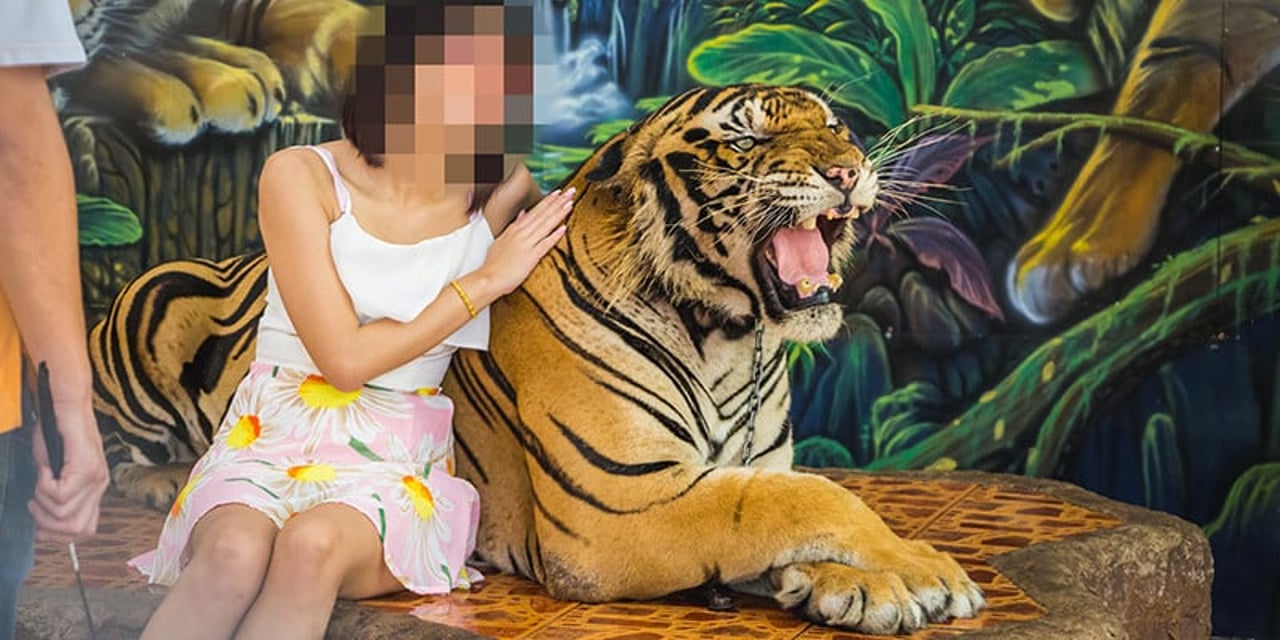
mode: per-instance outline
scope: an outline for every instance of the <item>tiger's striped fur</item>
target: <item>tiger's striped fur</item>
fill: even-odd
[[[740,583],[764,577],[781,601],[820,622],[881,633],[914,628],[945,615],[971,615],[983,602],[977,588],[952,560],[929,548],[900,540],[858,498],[823,478],[793,471],[784,341],[829,339],[843,320],[835,303],[785,309],[761,258],[773,233],[849,204],[854,214],[874,202],[876,177],[850,133],[815,95],[795,89],[752,85],[688,91],[607,143],[567,181],[579,192],[566,236],[517,292],[494,304],[490,351],[458,353],[445,384],[457,403],[459,473],[474,482],[483,496],[479,555],[502,570],[530,576],[560,598],[588,601],[654,597],[713,581]],[[850,256],[852,236],[847,218],[819,219],[837,271]],[[760,328],[761,390],[753,435],[750,431],[756,328]],[[838,187],[824,176],[833,167],[847,168],[855,176]],[[835,612],[822,602],[861,597],[867,597]]]
[[[785,340],[826,340],[838,330],[844,314],[825,291],[800,296],[777,275],[779,230],[817,229],[836,273],[849,261],[853,242],[850,218],[875,204],[878,179],[852,133],[817,96],[799,89],[748,85],[687,91],[605,144],[568,181],[579,193],[566,235],[517,291],[493,304],[490,350],[458,352],[443,386],[455,403],[459,474],[477,486],[483,504],[477,553],[486,563],[540,581],[555,597],[592,602],[657,596],[715,581],[767,591],[811,620],[872,632],[908,631],[948,616],[973,616],[984,602],[980,591],[954,560],[926,545],[900,539],[856,496],[822,477],[793,471]],[[139,285],[125,295],[109,321],[145,329],[142,340],[112,330],[98,354],[122,348],[158,349],[151,336],[162,335],[178,344],[145,356],[151,364],[103,386],[104,394],[125,385],[193,399],[192,387],[174,386],[197,353],[224,358],[245,353],[246,321],[261,290],[207,269],[208,294],[197,284]],[[149,447],[171,419],[184,422],[179,431],[208,429],[212,412],[199,416],[157,410],[132,430],[133,451],[166,455],[173,449]],[[227,360],[218,391],[234,390],[243,361]],[[191,290],[189,304],[144,293]],[[203,441],[190,432],[183,439],[193,450]],[[179,283],[199,266],[180,274],[159,274]],[[211,406],[183,400],[184,406],[205,411]]]
[[[115,484],[133,498],[146,501],[158,508],[166,508],[185,480],[191,463],[205,450],[253,356],[258,320],[265,305],[267,260],[264,253],[258,252],[216,262],[198,259],[178,260],[157,265],[125,287],[117,296],[104,319],[93,326],[89,335],[89,353],[94,375],[94,405]]]

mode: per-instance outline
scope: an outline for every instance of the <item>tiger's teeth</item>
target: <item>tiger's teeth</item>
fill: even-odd
[[[800,228],[807,230],[812,230],[816,228],[817,221],[816,217],[812,217],[804,220],[800,222]]]
[[[828,209],[823,215],[829,220],[834,220],[839,217],[837,211],[834,209]]]
[[[838,290],[841,286],[843,282],[843,277],[836,273],[828,273],[828,284],[833,291]]]
[[[807,298],[814,294],[817,290],[818,286],[807,278],[802,278],[800,282],[795,285],[797,292],[801,298]]]

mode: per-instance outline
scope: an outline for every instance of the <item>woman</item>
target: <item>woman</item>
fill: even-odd
[[[143,638],[322,637],[336,598],[363,599],[407,588],[418,593],[443,593],[481,578],[464,564],[475,545],[479,498],[473,486],[453,475],[451,403],[438,389],[454,349],[487,347],[489,303],[516,288],[563,233],[573,193],[542,195],[525,168],[502,153],[513,138],[508,122],[530,123],[531,37],[512,37],[533,20],[508,8],[432,2],[371,8],[370,21],[387,25],[383,36],[361,36],[359,60],[343,115],[344,139],[312,147],[284,149],[269,157],[260,176],[259,224],[270,263],[267,308],[260,323],[256,357],[211,445],[173,505],[157,549],[133,562],[154,581],[174,585],[144,632]]]

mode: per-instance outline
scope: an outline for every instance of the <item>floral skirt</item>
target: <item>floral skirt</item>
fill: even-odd
[[[129,562],[154,583],[173,584],[182,569],[184,550],[193,527],[203,515],[219,505],[244,504],[265,514],[280,528],[293,515],[324,503],[345,503],[366,516],[381,538],[386,566],[406,588],[419,594],[444,593],[484,579],[465,564],[475,547],[479,513],[479,494],[471,484],[453,475],[452,402],[432,388],[412,392],[366,387],[350,392],[340,391],[315,374],[255,362],[241,383],[207,452],[198,460],[167,516],[157,548]]]

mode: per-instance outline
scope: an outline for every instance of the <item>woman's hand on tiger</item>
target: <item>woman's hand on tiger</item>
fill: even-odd
[[[492,284],[499,296],[512,292],[527,278],[541,258],[555,245],[567,230],[564,221],[572,209],[575,191],[571,188],[566,191],[553,191],[530,209],[521,211],[494,242],[489,251],[485,263],[480,269]]]

